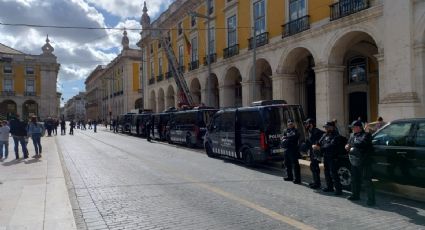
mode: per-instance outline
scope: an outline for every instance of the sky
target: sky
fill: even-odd
[[[84,81],[91,72],[98,65],[106,65],[121,52],[121,42],[123,30],[91,30],[21,27],[0,25],[0,43],[29,54],[37,55],[42,53],[41,47],[45,44],[46,37],[48,33],[50,42],[61,66],[58,76],[57,90],[63,94],[62,106],[69,99],[81,91],[85,91]],[[134,28],[141,29],[140,18],[142,16],[143,0],[0,0],[0,22],[5,23],[65,26],[92,27]],[[174,0],[146,0],[149,15],[153,22]],[[131,48],[137,48],[136,44],[140,37],[139,31],[127,31]]]

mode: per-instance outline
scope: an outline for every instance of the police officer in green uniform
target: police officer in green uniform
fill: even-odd
[[[362,180],[366,190],[368,199],[367,201],[367,205],[371,206],[375,205],[375,194],[374,187],[372,181],[371,164],[369,154],[373,151],[372,138],[370,133],[364,131],[362,121],[354,121],[351,126],[353,132],[350,137],[346,146],[345,147],[349,154],[349,159],[351,164],[352,186],[352,195],[347,199],[352,200],[359,200]]]

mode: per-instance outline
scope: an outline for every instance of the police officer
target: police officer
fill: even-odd
[[[296,129],[292,120],[288,119],[287,123],[287,127],[282,138],[282,146],[285,150],[284,158],[287,172],[287,177],[284,178],[285,181],[293,181],[294,184],[301,184],[300,171],[299,158],[298,143],[299,137],[300,135],[297,129]]]
[[[323,156],[324,164],[324,168],[325,178],[327,186],[322,190],[325,192],[334,192],[335,190],[335,195],[342,195],[342,186],[340,182],[340,179],[337,172],[338,168],[338,147],[340,143],[337,143],[340,139],[335,129],[335,125],[332,121],[325,123],[324,127],[326,131],[316,145],[313,145],[313,150],[320,150]]]
[[[313,150],[312,146],[317,144],[322,136],[323,136],[324,132],[316,127],[316,123],[314,119],[309,118],[304,122],[305,128],[306,129],[308,133],[308,137],[306,141],[306,145],[308,149],[309,153],[310,161],[310,167],[312,174],[313,178],[313,182],[309,184],[309,187],[313,189],[317,189],[321,187],[320,174],[320,169],[319,165],[321,156],[320,151],[316,150]]]
[[[371,134],[364,131],[362,122],[358,120],[352,123],[351,126],[353,132],[350,137],[346,146],[345,147],[349,154],[349,159],[351,164],[352,186],[352,195],[347,199],[352,200],[359,200],[362,180],[367,191],[368,200],[367,201],[367,205],[371,206],[375,205],[375,193],[371,178],[371,169],[369,156],[368,156],[373,149],[372,140]]]
[[[151,142],[151,135],[150,137],[152,126],[152,122],[150,118],[146,123],[146,131],[145,131],[146,133],[147,141]]]

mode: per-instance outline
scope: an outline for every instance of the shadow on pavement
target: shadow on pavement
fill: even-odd
[[[15,165],[21,163],[23,163],[23,159],[15,160],[17,159],[13,160],[8,162],[6,162],[1,165],[6,166],[10,166]]]
[[[31,164],[41,162],[41,160],[37,158],[32,159],[24,162],[26,163],[24,164]]]

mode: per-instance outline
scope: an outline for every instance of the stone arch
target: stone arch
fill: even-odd
[[[11,117],[17,114],[17,104],[15,101],[11,100],[4,100],[4,101],[0,103],[0,117],[3,119],[7,119],[7,120],[11,119]]]
[[[242,106],[242,77],[238,68],[234,67],[230,67],[227,71],[225,75],[223,85],[221,88],[222,93],[219,98],[222,98],[221,103],[221,107],[237,107]]]
[[[134,108],[137,109],[143,109],[144,107],[144,105],[143,98],[139,98],[135,100],[135,103]]]
[[[380,52],[379,44],[370,32],[354,30],[338,36],[339,39],[334,42],[329,54],[328,64],[332,66],[343,66],[345,71],[341,71],[338,75],[342,78],[340,87],[343,87],[343,97],[344,125],[356,120],[360,117],[364,122],[374,121],[379,115],[378,109],[379,97],[379,63],[376,57]]]
[[[163,89],[161,88],[160,87],[158,91],[157,108],[157,112],[163,112],[165,109],[165,94]]]
[[[294,58],[297,59],[296,57],[301,56],[306,53],[310,53],[308,54],[313,57],[314,60],[319,60],[319,57],[315,50],[311,47],[305,44],[301,45],[298,45],[286,50],[285,51],[281,56],[280,59],[279,64],[276,70],[277,73],[291,73],[290,69],[296,67],[293,67],[293,66]]]
[[[155,90],[151,90],[149,100],[149,106],[152,111],[154,112],[158,111],[156,109],[157,102],[156,104],[156,95]]]
[[[26,100],[22,105],[22,118],[25,120],[33,116],[39,116],[38,108],[38,104],[36,101],[32,100]]]
[[[171,85],[169,85],[166,93],[166,107],[167,109],[171,107],[175,107],[176,105],[176,94],[173,86]]]
[[[200,82],[198,78],[193,78],[190,84],[189,90],[190,90],[193,100],[194,104],[197,105],[201,104],[203,102],[201,96],[201,86]]]
[[[215,73],[211,73],[210,78],[205,81],[205,87],[203,87],[207,90],[205,93],[206,97],[205,100],[206,105],[216,108],[219,108],[219,81],[217,76]],[[211,98],[211,102],[209,101],[208,90],[210,82],[208,81],[211,81],[211,94],[212,94]]]
[[[254,81],[253,86],[250,90],[253,94],[252,97],[254,101],[263,100],[272,100],[273,96],[272,79],[271,79],[273,72],[272,73],[272,68],[270,64],[267,59],[261,58],[256,60],[256,70],[255,77],[254,79],[251,76],[250,82],[252,78]],[[253,66],[251,66],[250,69],[250,75],[252,76],[252,72]]]

